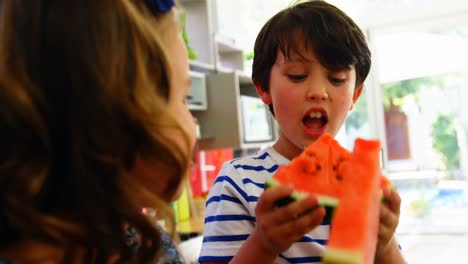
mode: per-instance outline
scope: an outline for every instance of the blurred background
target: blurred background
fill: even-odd
[[[347,148],[352,149],[354,140],[358,137],[381,139],[382,144],[382,165],[384,173],[396,184],[402,198],[401,218],[397,233],[403,251],[410,263],[467,263],[468,232],[468,72],[468,0],[328,0],[349,14],[365,32],[372,50],[373,62],[371,72],[365,84],[364,92],[337,138]],[[245,56],[240,70],[246,79],[251,73],[252,51],[255,38],[261,27],[273,14],[290,4],[291,0],[217,0],[213,6],[214,14],[211,31],[228,40],[242,51]],[[220,160],[231,158],[230,152],[234,157],[256,152],[256,148],[241,146],[232,146]],[[203,160],[213,154],[202,151]],[[194,1],[184,0],[185,6]]]

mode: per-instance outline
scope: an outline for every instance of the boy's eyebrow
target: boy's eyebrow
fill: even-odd
[[[290,56],[289,58],[285,58],[284,63],[284,64],[293,63],[316,63],[316,60],[308,58],[304,56]]]

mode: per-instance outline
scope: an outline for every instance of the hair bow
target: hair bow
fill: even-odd
[[[146,0],[150,10],[154,12],[161,13],[165,13],[171,10],[171,9],[174,5],[174,0]]]

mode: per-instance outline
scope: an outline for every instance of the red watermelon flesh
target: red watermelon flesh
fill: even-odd
[[[374,254],[377,235],[376,227],[378,226],[378,209],[380,197],[379,189],[388,186],[392,186],[391,182],[380,174],[379,159],[380,146],[378,141],[357,139],[355,143],[355,150],[351,152],[345,149],[329,134],[325,134],[315,142],[307,147],[299,156],[292,160],[289,165],[281,166],[273,178],[266,182],[266,187],[283,183],[293,184],[296,191],[293,195],[292,199],[300,199],[308,193],[317,194],[319,205],[327,207],[327,220],[331,219],[331,208],[338,206],[333,215],[329,245],[324,256],[325,263],[367,263]],[[377,201],[377,208],[374,202]]]
[[[299,156],[292,160],[290,164],[281,166],[273,177],[266,182],[266,187],[268,187],[284,183],[292,184],[297,192],[293,196],[296,198],[304,197],[306,193],[313,193],[319,197],[319,204],[323,206],[333,206],[338,203],[339,191],[339,182],[343,180],[343,175],[341,167],[349,166],[348,160],[352,157],[352,153],[343,147],[329,134],[323,134],[318,140],[307,147]],[[381,175],[381,187],[394,186],[385,176]]]
[[[344,263],[369,264],[373,263],[378,236],[378,232],[380,199],[380,186],[381,182],[380,178],[379,157],[380,145],[378,141],[373,141],[358,139],[355,143],[355,147],[352,158],[349,161],[348,166],[343,167],[341,173],[345,175],[340,195],[340,203],[335,210],[331,224],[330,237],[323,258],[323,263]]]
[[[337,173],[342,162],[350,157],[352,153],[340,146],[338,142],[329,134],[325,134],[318,140],[305,149],[299,156],[292,160],[290,164],[280,167],[272,179],[278,182],[272,184],[272,180],[268,180],[267,185],[273,185],[279,183],[286,183],[293,184],[295,190],[299,192],[313,193],[319,196],[319,204],[324,205],[331,205],[336,204],[336,201],[329,204],[331,198],[336,199],[339,195],[339,185],[336,183],[342,180],[341,175]],[[320,202],[325,201],[325,203]]]

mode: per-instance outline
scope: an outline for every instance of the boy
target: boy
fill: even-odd
[[[206,205],[204,239],[199,262],[206,263],[319,263],[329,232],[329,223],[322,222],[325,213],[323,208],[317,207],[317,199],[313,196],[277,209],[274,202],[291,194],[291,186],[282,186],[264,191],[264,184],[276,171],[279,166],[288,163],[325,132],[336,135],[362,91],[364,81],[370,71],[370,53],[364,35],[355,23],[339,9],[322,1],[307,1],[292,6],[278,13],[267,22],[259,33],[255,45],[252,77],[258,93],[263,102],[268,105],[280,128],[280,137],[273,146],[260,151],[257,156],[238,159],[224,164],[210,192]],[[404,263],[403,258],[393,237],[399,218],[400,198],[396,192],[385,189],[384,194],[389,202],[387,206],[382,206],[379,233],[379,241],[375,258],[376,263]]]

